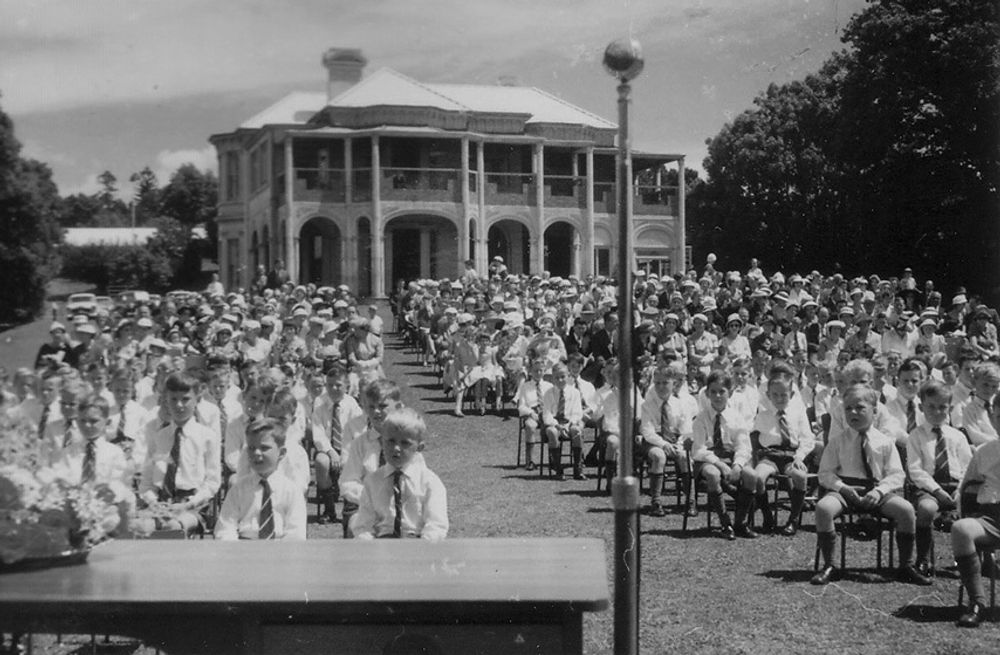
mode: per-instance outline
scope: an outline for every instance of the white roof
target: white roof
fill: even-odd
[[[498,112],[531,114],[528,123],[556,123],[581,124],[601,128],[615,129],[617,125],[596,115],[535,87],[491,85],[447,84],[428,84],[427,86],[477,112]]]
[[[396,106],[433,107],[449,111],[510,113],[528,115],[528,123],[580,124],[603,129],[616,129],[616,124],[535,87],[421,83],[389,68],[382,68],[345,91],[328,103],[325,93],[293,92],[243,123],[240,128],[255,129],[270,124],[304,124],[317,112],[328,105],[336,107],[366,107],[382,105]]]
[[[75,246],[92,245],[145,245],[157,232],[157,228],[141,227],[118,227],[114,228],[66,228],[64,235],[64,243]]]
[[[240,127],[246,129],[257,129],[269,124],[304,124],[317,112],[325,106],[327,98],[325,93],[301,92],[292,92],[280,100],[256,115],[243,122]]]

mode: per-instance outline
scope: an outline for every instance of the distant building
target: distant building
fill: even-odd
[[[67,245],[77,246],[96,245],[145,245],[157,232],[157,228],[141,227],[112,227],[108,228],[66,228],[63,241]]]
[[[470,257],[482,272],[495,255],[503,257],[510,273],[613,274],[617,261],[615,124],[534,87],[421,83],[385,67],[362,79],[366,60],[358,49],[329,49],[322,59],[328,70],[328,93],[292,93],[232,131],[209,138],[218,151],[220,176],[219,263],[225,285],[246,286],[257,266],[284,260],[292,280],[328,285],[346,283],[366,296],[383,296],[402,279],[457,277]],[[684,178],[684,155],[633,152],[633,168],[637,182],[633,198],[635,266],[661,274],[683,269],[684,188],[664,184],[667,166]]]

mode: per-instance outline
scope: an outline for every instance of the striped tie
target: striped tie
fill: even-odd
[[[94,481],[96,476],[96,444],[94,440],[88,440],[86,445],[84,458],[82,468],[81,482],[86,483]]]
[[[44,404],[38,427],[38,438],[40,439],[44,437],[47,425],[51,407],[49,404]]]
[[[273,509],[272,504],[271,489],[267,480],[262,478],[260,481],[262,491],[261,500],[261,506],[259,516],[259,524],[258,537],[262,540],[275,539]]]
[[[718,451],[723,450],[722,432],[721,425],[721,412],[717,412],[715,417],[713,429],[713,450]]]
[[[339,415],[339,402],[335,402],[332,409],[330,425],[330,441],[333,448],[339,451],[342,446],[342,427]]]
[[[940,427],[935,427],[931,429],[935,437],[935,466],[933,479],[940,484],[947,484],[952,482],[952,477],[950,471],[949,458],[943,433]]]
[[[907,424],[907,433],[911,433],[916,426],[916,409],[914,400],[910,399],[907,404],[906,408]]]
[[[565,410],[566,404],[565,397],[565,393],[563,389],[560,389],[556,415],[555,417],[557,421],[561,422],[565,420]]]
[[[403,510],[402,499],[402,470],[396,469],[393,474],[393,494],[395,513],[393,528],[393,535],[396,539],[401,537],[401,527]]]
[[[786,450],[791,448],[791,444],[790,431],[787,419],[784,410],[779,410],[778,415],[779,430],[781,437],[781,447]]]
[[[62,447],[65,448],[71,443],[73,435],[72,436],[73,420],[71,419],[67,419],[66,422],[64,437]]]
[[[121,411],[116,431],[116,437],[114,443],[122,443],[126,438],[125,429],[125,408],[123,404]]]
[[[172,501],[176,491],[176,477],[179,465],[181,438],[183,432],[181,427],[177,427],[174,434],[174,440],[170,452],[170,460],[168,463],[163,482],[163,489],[168,501]]]
[[[867,433],[864,431],[859,432],[860,440],[860,453],[866,479],[871,481],[875,479],[874,476],[873,471],[869,462],[867,452]]]

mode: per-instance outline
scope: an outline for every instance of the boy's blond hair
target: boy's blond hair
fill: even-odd
[[[425,442],[427,435],[427,430],[425,422],[419,413],[414,409],[407,407],[402,407],[391,412],[387,415],[383,425],[383,433],[392,430],[408,435],[420,442]]]

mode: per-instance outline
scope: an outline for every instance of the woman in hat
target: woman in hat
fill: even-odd
[[[707,376],[711,369],[712,364],[718,356],[719,348],[719,342],[717,337],[706,329],[708,325],[708,318],[703,313],[697,313],[692,318],[692,330],[687,340],[688,358],[689,366],[697,368],[703,375]]]
[[[966,328],[966,338],[968,345],[984,358],[995,357],[998,353],[997,328],[991,324],[991,312],[983,306],[980,306],[972,312]]]
[[[494,393],[495,410],[499,411],[501,403],[500,392],[504,374],[496,359],[498,349],[485,326],[476,333],[475,342],[477,356],[476,363],[469,371],[466,376],[464,386],[474,390],[476,405],[481,416],[485,415],[488,393]]]
[[[720,356],[725,356],[732,360],[743,358],[749,359],[751,356],[751,351],[749,342],[746,336],[741,333],[744,325],[743,321],[739,314],[733,313],[728,316],[726,324],[726,330],[720,340],[719,351]]]
[[[344,342],[343,354],[350,366],[352,382],[351,387],[355,389],[368,382],[385,377],[382,367],[383,357],[383,344],[381,338],[371,333],[369,329],[369,320],[358,317],[350,321],[351,332]]]
[[[937,324],[935,320],[928,315],[920,323],[918,329],[918,334],[915,346],[915,351],[923,351],[925,348],[927,353],[932,356],[938,353],[944,353],[946,346],[945,338],[941,335],[936,333],[937,328]]]

